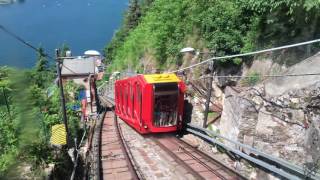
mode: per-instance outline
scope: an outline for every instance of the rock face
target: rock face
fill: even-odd
[[[302,77],[286,77],[269,80],[265,83],[247,89],[239,93],[228,87],[225,90],[225,96],[222,116],[219,126],[220,131],[222,135],[234,140],[247,144],[262,151],[284,159],[298,165],[307,165],[311,166],[320,161],[320,76],[306,76]],[[316,55],[288,69],[287,74],[320,73],[320,55]]]
[[[319,81],[320,77],[320,76],[298,76],[294,77],[284,77],[273,79],[267,82],[266,81],[265,91],[266,89],[266,94],[270,96],[278,96],[286,92],[287,91],[294,89],[301,89],[309,86],[313,84],[318,81]],[[320,62],[320,53],[318,53],[318,54],[303,61],[289,68],[285,73],[286,74],[291,74],[320,73],[319,60]]]
[[[252,106],[251,102],[245,99],[238,96],[237,92],[229,87],[227,87],[225,91],[225,96],[224,105],[223,109],[222,116],[219,127],[221,134],[231,139],[238,140],[243,143],[244,137],[244,132],[246,132],[246,136],[253,136],[255,127],[257,123],[257,119],[258,115],[255,109],[256,108]],[[226,142],[230,147],[234,145],[230,143]],[[237,138],[241,136],[243,138]]]

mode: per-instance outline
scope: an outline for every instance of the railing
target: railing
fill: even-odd
[[[105,101],[110,101],[108,102],[114,103],[114,85],[117,80],[122,79],[133,76],[137,75],[136,73],[130,72],[121,72],[123,73],[118,72],[120,73],[115,73],[111,76],[109,81],[105,81],[102,85],[98,87],[98,94],[101,99]]]
[[[208,130],[191,124],[187,124],[186,131],[202,139],[211,144],[217,145],[230,152],[235,154],[240,157],[255,164],[264,168],[280,176],[292,180],[297,179],[313,179],[315,180],[320,179],[320,174],[307,174],[305,170],[301,167],[290,163],[282,159],[269,155],[247,145],[241,143],[222,136],[218,134]],[[251,151],[256,156],[251,156],[246,154],[239,150],[228,146],[216,138],[218,138],[230,142],[234,144],[243,149]]]

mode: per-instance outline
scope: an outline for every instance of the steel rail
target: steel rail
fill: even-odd
[[[232,169],[223,163],[214,158],[205,152],[201,151],[200,150],[196,148],[184,141],[179,138],[177,138],[178,141],[185,145],[189,148],[194,150],[197,154],[202,156],[205,157],[211,161],[211,162],[216,163],[220,165],[224,168],[238,176],[239,176],[240,179],[248,179],[236,171]],[[192,154],[186,150],[184,149],[186,148],[182,147],[181,146],[182,150],[186,151],[186,153]],[[223,179],[223,177],[220,178]],[[204,165],[206,166],[205,163]]]
[[[101,119],[98,120],[94,125],[92,141],[91,143],[93,147],[88,147],[93,149],[93,161],[92,165],[93,169],[91,169],[91,172],[93,176],[92,178],[95,180],[101,179],[102,178],[101,173],[101,168],[102,166],[100,158],[101,156],[101,144],[102,126],[106,115],[106,111],[102,113]]]
[[[113,110],[114,116],[114,121],[117,131],[118,132],[116,132],[119,138],[120,138],[121,148],[125,154],[125,158],[127,163],[128,163],[128,168],[131,173],[133,179],[138,180],[143,179],[140,177],[142,177],[139,173],[137,168],[136,167],[135,163],[133,159],[133,157],[130,150],[122,133],[122,130],[120,124],[119,124],[117,119],[118,119]]]
[[[199,180],[202,179],[204,180],[206,178],[204,178],[197,172],[188,165],[185,161],[181,159],[173,152],[166,146],[159,141],[155,136],[151,136],[151,138],[156,144],[157,145],[164,151],[174,159],[178,164],[182,166],[191,174],[197,179]]]
[[[231,152],[232,152],[245,159],[268,170],[282,177],[292,180],[300,180],[301,178],[291,174],[282,170],[261,160],[259,160],[244,153],[240,151],[225,145],[217,140],[210,137],[209,136],[199,132],[190,128],[187,128],[186,131],[195,135],[208,142],[216,144]]]
[[[200,131],[198,130],[205,132],[206,134],[215,136],[223,139],[241,147],[251,151],[260,156],[278,164],[279,165],[293,172],[299,173],[301,177],[305,177],[305,173],[302,167],[295,165],[284,160],[276,157],[274,157],[256,149],[250,146],[230,139],[208,130],[191,124],[188,124],[187,127],[194,129]],[[313,179],[320,179],[320,175],[318,174],[314,174],[316,175],[311,175]]]

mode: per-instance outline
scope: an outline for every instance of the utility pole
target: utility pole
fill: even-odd
[[[56,60],[57,72],[59,85],[60,91],[61,109],[62,109],[63,119],[66,132],[66,139],[68,148],[70,148],[70,139],[68,126],[66,110],[66,106],[64,92],[62,80],[61,75],[61,59],[59,57],[59,53],[60,53],[58,49],[56,49]]]
[[[208,117],[209,107],[211,101],[212,87],[213,82],[214,70],[214,61],[211,61],[209,65],[209,67],[211,71],[209,79],[209,86],[208,88],[205,106],[204,118],[203,123],[203,128],[206,128],[207,126],[207,121]]]

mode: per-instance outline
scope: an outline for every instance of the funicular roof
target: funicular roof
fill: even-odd
[[[152,74],[148,75],[143,75],[145,80],[146,80],[146,82],[150,84],[161,83],[179,82],[182,81],[174,74]]]

